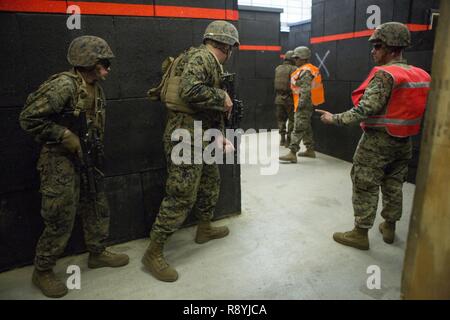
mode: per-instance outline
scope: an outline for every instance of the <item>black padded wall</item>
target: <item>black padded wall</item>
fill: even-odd
[[[322,107],[330,112],[337,113],[345,111],[352,107],[350,96],[351,92],[359,86],[374,65],[370,53],[371,48],[368,43],[368,36],[352,36],[354,32],[367,31],[367,8],[371,5],[377,5],[381,10],[381,22],[396,21],[409,24],[413,27],[429,25],[431,9],[439,9],[439,1],[431,0],[422,1],[414,0],[313,0],[312,7],[311,33],[312,63],[318,66],[324,61],[321,70],[325,80],[326,102]],[[359,127],[331,127],[323,125],[319,119],[317,114],[313,118],[313,127],[318,151],[352,162],[353,154],[362,132]],[[412,47],[407,49],[405,55],[409,63],[431,72],[431,65],[434,40],[434,30],[428,31],[412,31],[412,37],[413,43]],[[417,168],[420,142],[420,135],[413,138],[414,152],[413,159],[410,163],[408,181],[414,182]],[[329,40],[323,36],[347,35],[346,39]],[[302,45],[301,41],[295,44]]]
[[[282,48],[281,51],[281,55],[284,55],[287,50],[289,50],[288,48],[290,47],[289,40],[290,32],[280,32],[280,44]]]
[[[146,91],[160,80],[160,64],[168,55],[175,55],[187,48],[201,43],[204,29],[214,19],[169,17],[166,9],[163,16],[144,16],[101,14],[81,14],[81,30],[68,30],[66,26],[67,15],[61,13],[29,12],[0,12],[0,37],[2,44],[0,55],[0,125],[3,133],[0,139],[0,271],[32,262],[35,245],[43,227],[40,211],[39,179],[35,168],[39,147],[19,126],[18,117],[26,97],[51,75],[69,69],[66,59],[66,51],[71,40],[80,35],[90,34],[102,37],[108,41],[117,58],[113,62],[110,77],[103,84],[107,98],[107,114],[105,143],[106,157],[106,189],[111,211],[110,244],[117,243],[147,236],[163,198],[166,175],[166,165],[163,153],[162,135],[166,113],[165,108],[159,103],[150,103],[146,98]],[[240,171],[238,165],[222,165],[220,169],[221,175],[221,192],[215,219],[240,212]],[[234,10],[237,18],[237,0],[182,0],[149,1],[139,0],[87,0],[84,2],[100,2],[122,4],[134,4],[152,6],[156,9],[171,6],[216,9],[218,13]],[[77,220],[65,254],[85,251],[79,220]],[[225,68],[233,72],[238,72],[239,56],[238,51]],[[254,73],[255,77],[266,78],[267,74]],[[190,217],[185,224],[195,223],[194,218]],[[238,22],[233,20],[234,24],[239,27]]]
[[[307,21],[306,21],[290,25],[290,28],[288,44],[289,48],[285,48],[291,50],[292,50],[296,47],[301,46],[309,46],[311,34],[311,21],[309,20]]]

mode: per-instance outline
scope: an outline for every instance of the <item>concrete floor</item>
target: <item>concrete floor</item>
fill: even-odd
[[[300,159],[298,164],[280,165],[278,174],[270,176],[262,176],[258,165],[242,165],[242,215],[218,221],[216,225],[228,225],[231,232],[227,238],[199,245],[194,242],[195,227],[182,229],[172,237],[165,250],[168,261],[178,270],[180,277],[176,283],[165,283],[157,281],[143,269],[140,259],[148,243],[147,238],[113,246],[114,251],[127,253],[131,260],[128,266],[117,269],[100,269],[92,270],[87,268],[87,254],[59,259],[55,272],[66,279],[66,266],[75,264],[81,266],[81,289],[70,291],[64,299],[399,299],[401,275],[412,201],[415,187],[408,183],[404,185],[404,215],[397,228],[397,238],[393,245],[385,244],[376,227],[369,233],[371,250],[361,251],[337,244],[332,239],[332,232],[350,230],[353,226],[350,172],[351,164],[319,153],[317,159]],[[42,299],[46,298],[30,282],[33,267],[29,266],[0,274],[0,299]],[[368,277],[367,268],[372,265],[380,266],[382,288],[369,290],[366,284]],[[256,152],[256,144],[246,144],[246,151]],[[270,158],[276,162],[279,154],[275,154]],[[288,149],[280,148],[278,152],[285,153]],[[382,220],[378,215],[376,225]],[[259,138],[267,136],[260,133]]]

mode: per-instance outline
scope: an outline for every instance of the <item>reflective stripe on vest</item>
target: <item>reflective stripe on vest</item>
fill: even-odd
[[[379,125],[383,126],[387,124],[396,125],[412,126],[413,125],[420,125],[421,121],[422,121],[422,117],[421,117],[414,119],[406,119],[408,120],[402,119],[394,119],[382,117],[379,118],[371,117],[367,119],[363,122],[367,125]]]
[[[311,101],[314,106],[317,106],[325,102],[324,91],[321,74],[319,69],[313,65],[308,63],[300,67],[291,74],[291,88],[293,96],[294,104],[294,112],[297,112],[299,104],[300,98],[300,87],[296,86],[297,80],[301,77],[303,73],[307,71],[311,72],[314,78],[311,84]]]
[[[386,131],[392,136],[399,137],[406,137],[418,134],[420,131],[420,126],[422,118],[426,105],[428,93],[430,89],[431,81],[431,76],[422,69],[411,66],[407,69],[395,65],[387,66],[375,67],[360,87],[353,92],[352,99],[355,107],[358,107],[367,87],[374,77],[376,73],[381,70],[390,74],[394,81],[391,96],[384,115],[371,116],[360,124],[364,131],[367,127],[385,127]]]
[[[397,86],[395,87],[398,88],[430,88],[431,83],[429,82],[412,82],[408,83],[404,83]]]

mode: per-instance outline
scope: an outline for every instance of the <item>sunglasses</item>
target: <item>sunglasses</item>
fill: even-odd
[[[382,48],[383,46],[383,44],[374,44],[373,47],[373,49],[378,50]]]
[[[111,62],[107,59],[102,59],[97,63],[99,64],[105,68],[106,69],[107,69],[111,66]]]

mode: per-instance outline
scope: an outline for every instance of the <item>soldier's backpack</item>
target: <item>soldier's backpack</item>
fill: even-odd
[[[287,92],[285,91],[290,91],[290,77],[291,73],[296,69],[292,66],[287,64],[282,64],[276,68],[275,73],[274,87],[276,91]]]
[[[182,100],[179,94],[180,89],[181,75],[188,58],[188,52],[196,48],[191,48],[182,53],[175,59],[171,57],[166,58],[163,62],[162,65],[163,76],[158,86],[148,90],[147,95],[151,101],[160,101],[164,103],[169,110],[177,111],[192,114],[196,112],[186,103]]]
[[[169,56],[162,63],[161,67],[162,73],[163,75],[161,80],[157,87],[151,88],[148,90],[147,95],[150,101],[162,101],[161,97],[161,93],[164,87],[166,92],[167,83],[167,79],[169,75],[170,69],[172,66],[175,59],[173,57]]]

